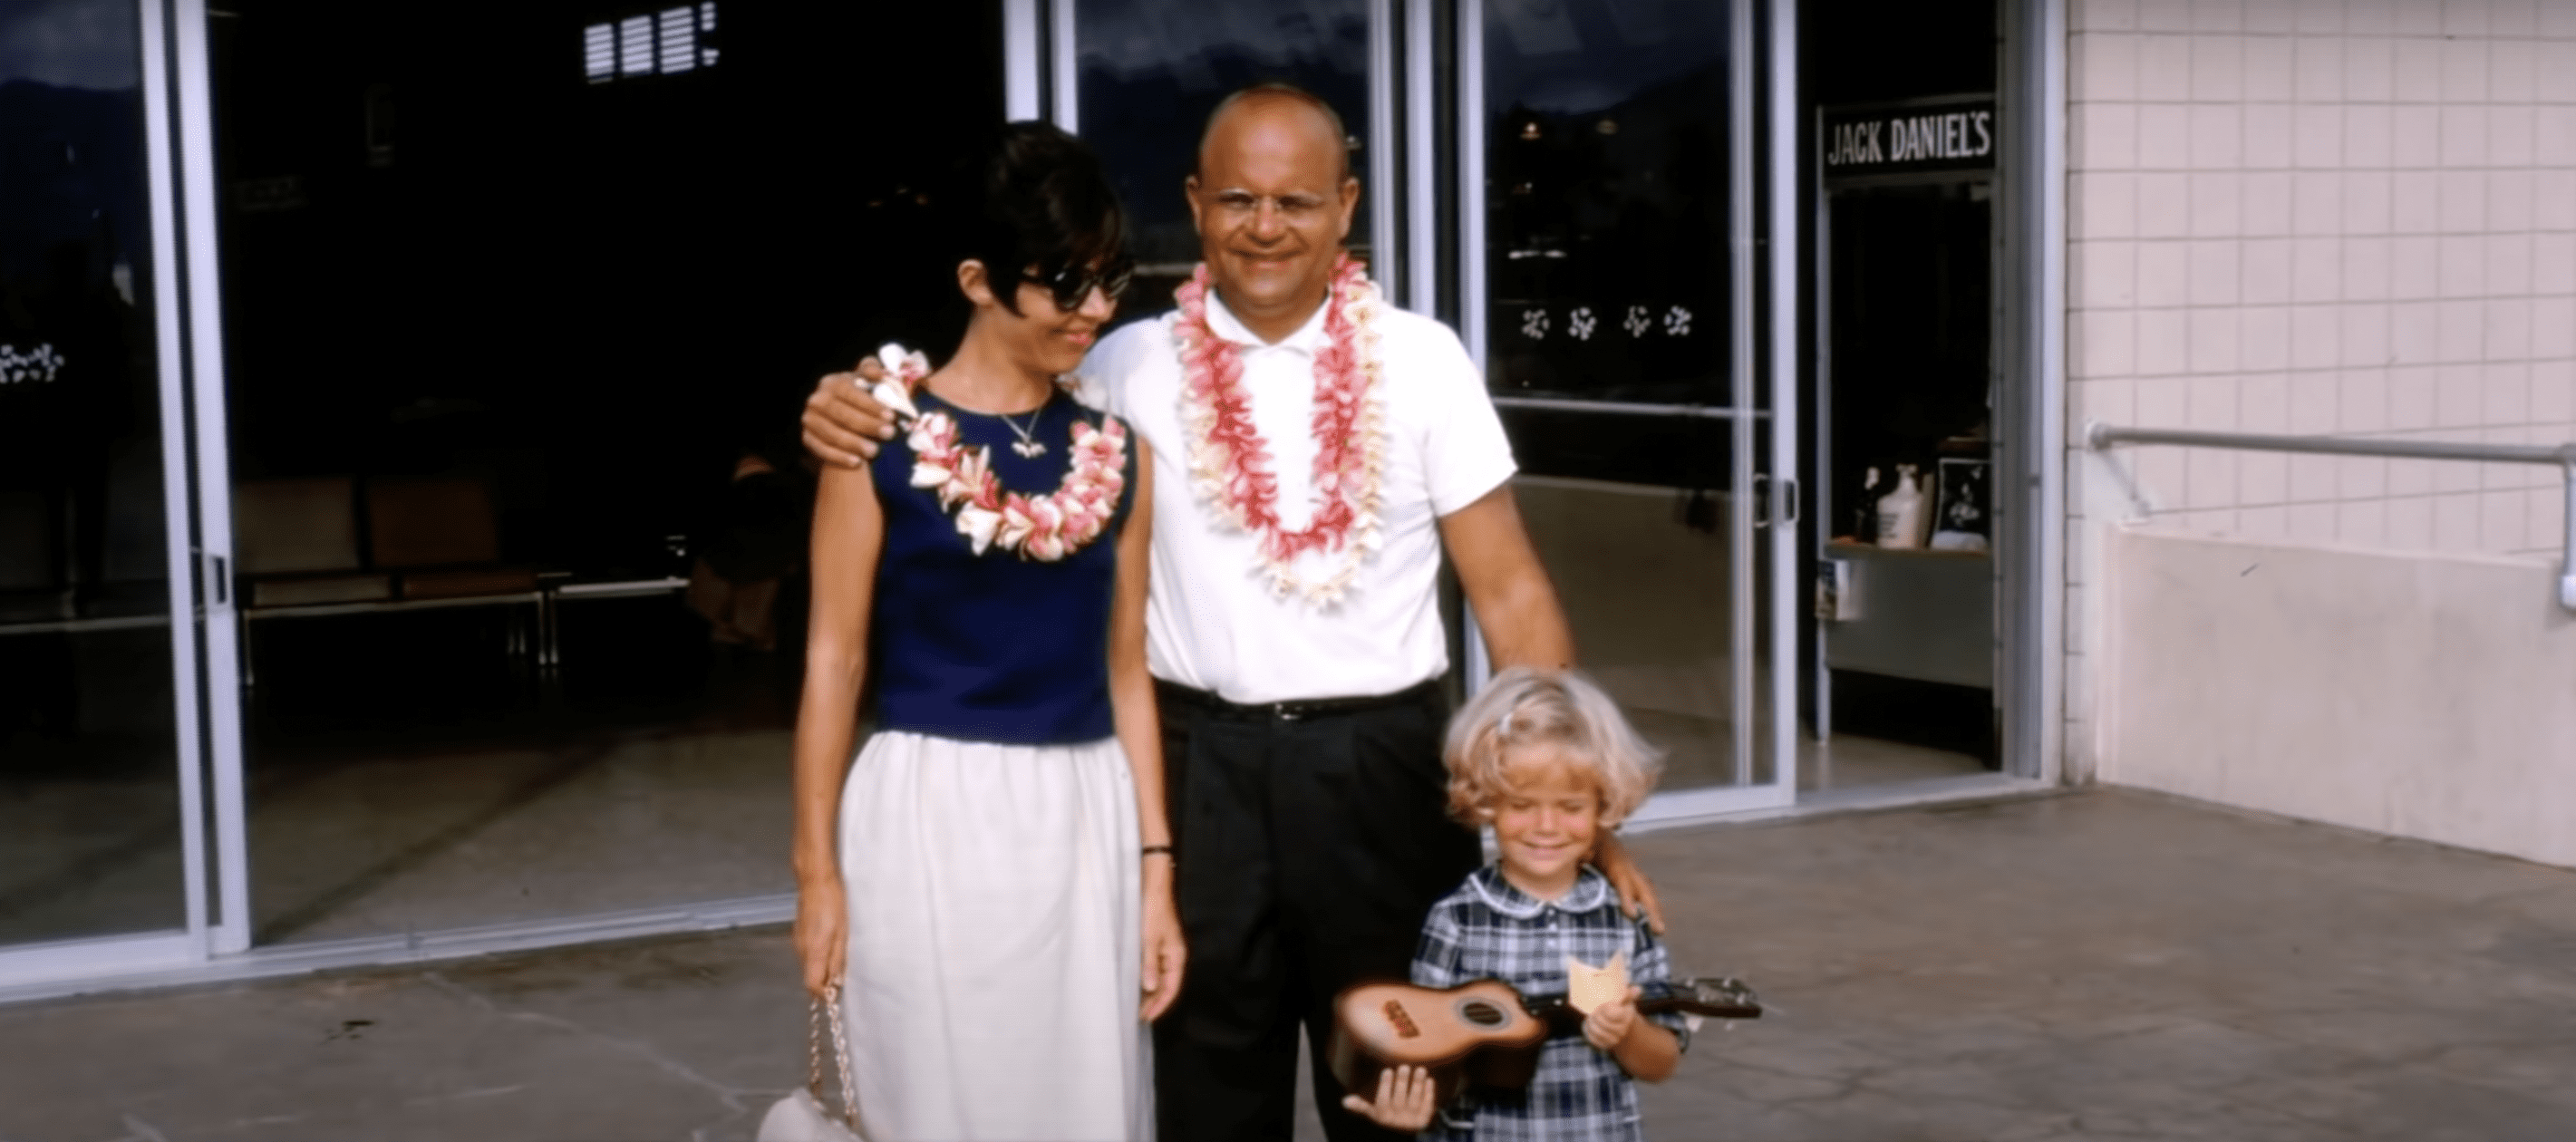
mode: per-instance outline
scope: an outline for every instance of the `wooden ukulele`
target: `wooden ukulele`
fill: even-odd
[[[1361,984],[1345,990],[1335,1000],[1335,1027],[1326,1061],[1346,1091],[1373,1098],[1381,1071],[1398,1066],[1419,1066],[1431,1072],[1437,1103],[1446,1105],[1466,1087],[1506,1090],[1524,1089],[1534,1073],[1542,1045],[1554,1034],[1579,1032],[1584,1015],[1563,996],[1525,997],[1499,980],[1483,979],[1441,990],[1400,983]],[[1638,1001],[1640,1015],[1675,1012],[1730,1019],[1759,1018],[1762,1010],[1751,989],[1735,978],[1675,980],[1676,997]]]

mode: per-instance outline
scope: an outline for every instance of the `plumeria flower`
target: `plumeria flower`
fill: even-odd
[[[975,506],[989,510],[998,510],[1001,505],[995,501],[995,483],[990,475],[988,454],[983,449],[961,449],[962,455],[956,465],[956,474],[943,497],[953,492],[954,498],[971,501]]]
[[[907,351],[899,343],[889,342],[879,348],[877,355],[889,378],[902,382],[908,387],[926,379],[931,370],[925,353],[915,350]]]
[[[926,457],[943,454],[949,450],[955,435],[955,425],[945,414],[934,413],[913,419],[906,443],[916,454]],[[909,399],[897,393],[898,399]]]
[[[898,343],[888,342],[878,350],[876,357],[886,376],[870,387],[871,396],[905,421],[917,420],[921,414],[910,398],[910,391],[928,376],[930,369],[926,355],[918,351],[907,351]]]
[[[956,526],[958,531],[969,538],[973,552],[978,555],[983,554],[994,540],[1003,517],[1000,513],[970,504],[960,509]]]

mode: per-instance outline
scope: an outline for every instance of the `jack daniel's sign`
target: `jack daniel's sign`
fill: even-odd
[[[1994,98],[1983,95],[1909,101],[1905,103],[1823,109],[1819,134],[1824,178],[1831,180],[1868,176],[1994,169],[1999,140]]]

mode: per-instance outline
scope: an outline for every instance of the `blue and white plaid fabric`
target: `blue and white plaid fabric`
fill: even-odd
[[[1566,956],[1600,967],[1621,951],[1627,952],[1630,978],[1648,1000],[1672,995],[1667,951],[1643,925],[1624,916],[1606,879],[1587,865],[1566,897],[1554,903],[1540,901],[1509,885],[1496,866],[1488,864],[1431,909],[1411,970],[1412,983],[1442,989],[1482,978],[1497,978],[1530,997],[1567,993]],[[1642,1140],[1635,1085],[1615,1061],[1577,1035],[1547,1041],[1525,1099],[1476,1098],[1468,1106],[1445,1111],[1423,1138],[1499,1142],[1530,1140]],[[1675,1032],[1686,1049],[1689,1035],[1683,1015],[1649,1016]]]

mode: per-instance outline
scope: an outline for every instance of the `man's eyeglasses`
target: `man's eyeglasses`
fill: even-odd
[[[1223,189],[1208,196],[1217,213],[1230,223],[1238,224],[1255,216],[1264,202],[1269,203],[1281,220],[1292,226],[1298,226],[1321,216],[1329,204],[1323,196],[1304,192],[1267,196],[1257,195],[1243,189]]]
[[[1069,312],[1080,308],[1094,288],[1099,289],[1105,298],[1113,302],[1119,299],[1133,281],[1135,265],[1132,259],[1122,255],[1091,266],[1066,266],[1038,279],[1050,292],[1058,309]]]

